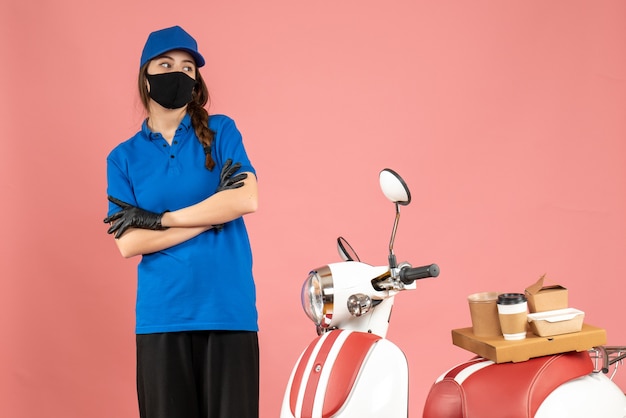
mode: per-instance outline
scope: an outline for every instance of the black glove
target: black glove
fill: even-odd
[[[122,210],[104,219],[104,223],[109,223],[114,222],[106,233],[111,234],[115,233],[115,238],[117,239],[122,236],[125,231],[129,228],[136,228],[156,230],[163,230],[168,228],[162,226],[161,221],[163,214],[168,211],[160,213],[154,213],[134,206],[108,195],[108,200],[122,208]]]
[[[241,167],[241,163],[238,162],[232,165],[232,159],[227,159],[221,171],[220,176],[220,183],[216,189],[216,193],[225,190],[240,188],[244,185],[242,181],[247,178],[247,173],[241,173],[233,177],[233,174],[237,172]]]
[[[241,163],[238,162],[232,165],[232,159],[227,159],[221,171],[220,176],[220,183],[216,189],[216,193],[226,190],[234,189],[242,187],[244,185],[243,180],[247,179],[247,173],[242,173],[238,174],[233,177],[233,174],[237,172],[241,167]],[[213,229],[217,232],[220,232],[223,228],[224,224],[220,224],[218,225],[213,225]]]

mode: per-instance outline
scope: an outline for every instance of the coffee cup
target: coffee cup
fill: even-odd
[[[498,292],[481,292],[468,295],[468,301],[472,325],[473,334],[478,337],[498,337],[502,335],[499,319],[497,304]]]
[[[521,340],[526,338],[527,316],[527,300],[525,295],[521,293],[505,293],[498,295],[497,306],[499,317],[500,326],[505,340]]]

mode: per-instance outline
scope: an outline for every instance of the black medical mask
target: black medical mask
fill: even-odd
[[[153,75],[145,74],[150,85],[149,94],[151,98],[162,106],[169,109],[175,109],[182,108],[192,100],[192,92],[197,81],[182,72],[172,72]]]

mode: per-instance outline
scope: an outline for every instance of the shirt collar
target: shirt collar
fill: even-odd
[[[160,134],[151,131],[147,123],[148,119],[147,118],[143,121],[141,130],[145,137],[151,140],[159,138],[162,138]],[[191,117],[187,112],[181,121],[177,130],[180,131],[182,128],[185,132],[192,128]]]

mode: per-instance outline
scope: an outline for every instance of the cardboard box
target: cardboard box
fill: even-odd
[[[562,309],[528,314],[528,320],[531,329],[534,334],[539,336],[546,337],[581,331],[584,318],[584,312],[580,310],[572,308]]]
[[[558,285],[544,286],[544,280],[545,276],[543,274],[537,282],[525,289],[525,293],[527,298],[529,313],[535,313],[568,308],[568,290],[562,286]]]
[[[473,334],[472,327],[452,330],[453,344],[482,357],[493,361],[497,363],[526,361],[531,358],[573,351],[585,351],[595,347],[605,345],[607,341],[606,330],[583,323],[581,330],[578,332],[547,337],[540,337],[529,331],[525,340],[508,341],[501,337],[478,337]]]

